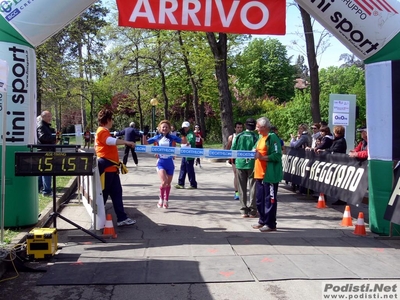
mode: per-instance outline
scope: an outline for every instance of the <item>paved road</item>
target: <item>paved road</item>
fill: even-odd
[[[315,208],[316,200],[293,193],[282,183],[279,189],[278,232],[262,233],[250,227],[257,220],[240,218],[238,202],[233,197],[231,168],[224,163],[217,163],[203,160],[201,169],[196,167],[198,190],[171,190],[169,210],[157,208],[159,180],[156,174],[154,156],[139,153],[139,168],[133,167],[132,160],[128,161],[129,173],[121,176],[123,185],[125,206],[129,215],[137,220],[137,225],[123,228],[115,227],[118,237],[102,243],[81,231],[58,219],[60,251],[49,261],[32,262],[25,265],[34,268],[46,269],[47,273],[23,272],[15,279],[0,283],[2,299],[180,299],[322,299],[322,285],[343,280],[351,282],[369,279],[386,283],[390,279],[399,281],[400,241],[379,239],[367,230],[367,237],[353,235],[354,228],[340,226],[344,207],[321,209]],[[90,219],[77,198],[63,209],[62,214],[85,228],[90,228]],[[367,205],[350,208],[354,218],[360,210],[367,213]],[[174,184],[176,184],[181,159],[177,159]],[[110,200],[106,206],[107,213],[114,214]],[[15,275],[10,271],[2,279]]]

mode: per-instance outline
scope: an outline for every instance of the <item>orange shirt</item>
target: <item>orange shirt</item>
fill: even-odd
[[[98,128],[96,132],[95,145],[96,153],[97,157],[101,158],[105,158],[111,160],[115,162],[119,162],[119,158],[118,149],[116,145],[107,145],[106,142],[107,138],[111,136],[109,131],[107,128],[103,127],[98,127]],[[105,169],[105,172],[115,172],[119,169],[115,166],[110,166]]]
[[[254,171],[254,178],[257,179],[263,179],[264,177],[267,165],[267,161],[266,161],[258,159],[255,160]],[[267,155],[268,147],[267,149],[266,141],[268,137],[268,135],[264,136],[262,136],[258,141],[256,147],[256,151],[260,153],[263,156]]]

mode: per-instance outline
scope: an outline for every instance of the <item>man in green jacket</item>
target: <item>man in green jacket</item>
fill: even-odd
[[[177,185],[175,185],[175,188],[180,189],[184,188],[186,175],[187,173],[190,185],[189,189],[197,189],[197,183],[195,175],[194,164],[194,158],[187,157],[183,157],[181,163],[180,172]],[[182,135],[186,136],[188,142],[191,148],[195,148],[196,146],[195,133],[191,130],[189,121],[185,121],[182,123],[182,127],[180,131]]]
[[[274,132],[270,131],[271,125],[269,121],[265,116],[257,120],[257,130],[264,129],[266,133],[268,133],[266,140],[260,139],[260,142],[265,140],[265,145],[257,145],[257,149],[263,148],[266,149],[266,155],[262,155],[258,150],[255,156],[256,160],[262,160],[267,162],[264,176],[262,184],[263,192],[257,192],[257,208],[260,216],[258,224],[251,226],[255,229],[258,229],[262,232],[276,231],[277,198],[277,194],[279,182],[283,179],[282,156],[281,140]]]
[[[255,189],[255,180],[253,175],[254,163],[254,159],[250,159],[236,158],[235,162],[236,168],[236,173],[239,191],[240,211],[243,218],[251,217],[255,218],[257,215],[257,211]],[[246,130],[238,134],[234,139],[232,145],[231,150],[241,150],[252,151],[257,142],[259,136],[254,132],[256,123],[256,121],[252,118],[247,119],[245,124]],[[248,183],[250,188],[249,193],[249,203],[247,203],[247,190]]]

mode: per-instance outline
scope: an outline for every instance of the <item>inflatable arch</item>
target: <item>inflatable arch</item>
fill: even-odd
[[[366,63],[367,114],[369,145],[369,208],[370,228],[374,233],[389,234],[389,223],[383,217],[392,190],[393,160],[400,160],[400,118],[394,114],[399,111],[400,103],[396,98],[400,93],[400,3],[395,0],[295,0],[308,12],[343,43],[352,52]],[[6,226],[22,226],[36,223],[38,214],[37,207],[36,178],[14,177],[14,151],[26,151],[26,145],[34,142],[36,118],[36,88],[35,53],[34,48],[42,43],[65,26],[96,1],[92,0],[67,1],[0,0],[0,109],[1,115],[0,130],[2,134],[2,153],[5,153],[6,169],[4,176],[6,190],[5,205],[6,215],[3,221]],[[285,34],[285,18],[286,2],[282,0],[167,0],[163,1],[143,0],[117,0],[119,12],[119,25],[143,28],[171,29],[260,34]],[[20,199],[32,199],[23,204]]]

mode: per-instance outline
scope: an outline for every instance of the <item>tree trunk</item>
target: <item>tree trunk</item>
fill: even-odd
[[[135,71],[137,96],[137,100],[139,115],[140,129],[143,130],[144,130],[143,112],[142,110],[141,99],[140,84],[139,65],[139,58],[137,57],[135,57]],[[137,43],[135,46],[136,48],[136,53],[140,52],[139,51]]]
[[[83,96],[83,95],[85,91],[84,79],[83,68],[83,60],[82,45],[80,42],[78,46],[79,64],[79,77],[81,81],[81,83],[80,90],[81,88],[80,95],[81,112],[82,122],[81,120],[82,126],[82,130],[85,130],[85,121],[84,117],[85,111],[85,100]]]
[[[216,77],[218,86],[219,94],[220,112],[221,122],[222,140],[224,148],[227,143],[229,135],[233,132],[233,121],[232,100],[231,93],[229,89],[227,66],[227,34],[223,33],[218,33],[219,40],[217,41],[214,33],[210,32],[206,32],[207,36],[210,47],[214,56],[215,63]]]
[[[195,121],[196,124],[200,124],[199,111],[199,102],[198,89],[195,81],[193,77],[193,73],[190,67],[189,63],[188,56],[184,48],[181,33],[180,31],[177,31],[179,43],[181,47],[182,51],[183,58],[188,77],[192,88],[193,94],[193,105]]]
[[[317,63],[314,38],[310,15],[300,6],[299,7],[301,14],[306,43],[307,56],[310,74],[311,107],[311,113],[313,122],[319,123],[321,120],[320,108],[319,97],[319,67]]]
[[[161,76],[162,89],[162,93],[164,101],[164,119],[168,120],[169,118],[168,104],[169,100],[167,95],[166,80],[165,74],[164,71],[162,64],[163,60],[162,50],[160,38],[160,31],[158,30],[156,31],[157,35],[157,40],[158,48],[157,59],[156,61],[157,67]]]

